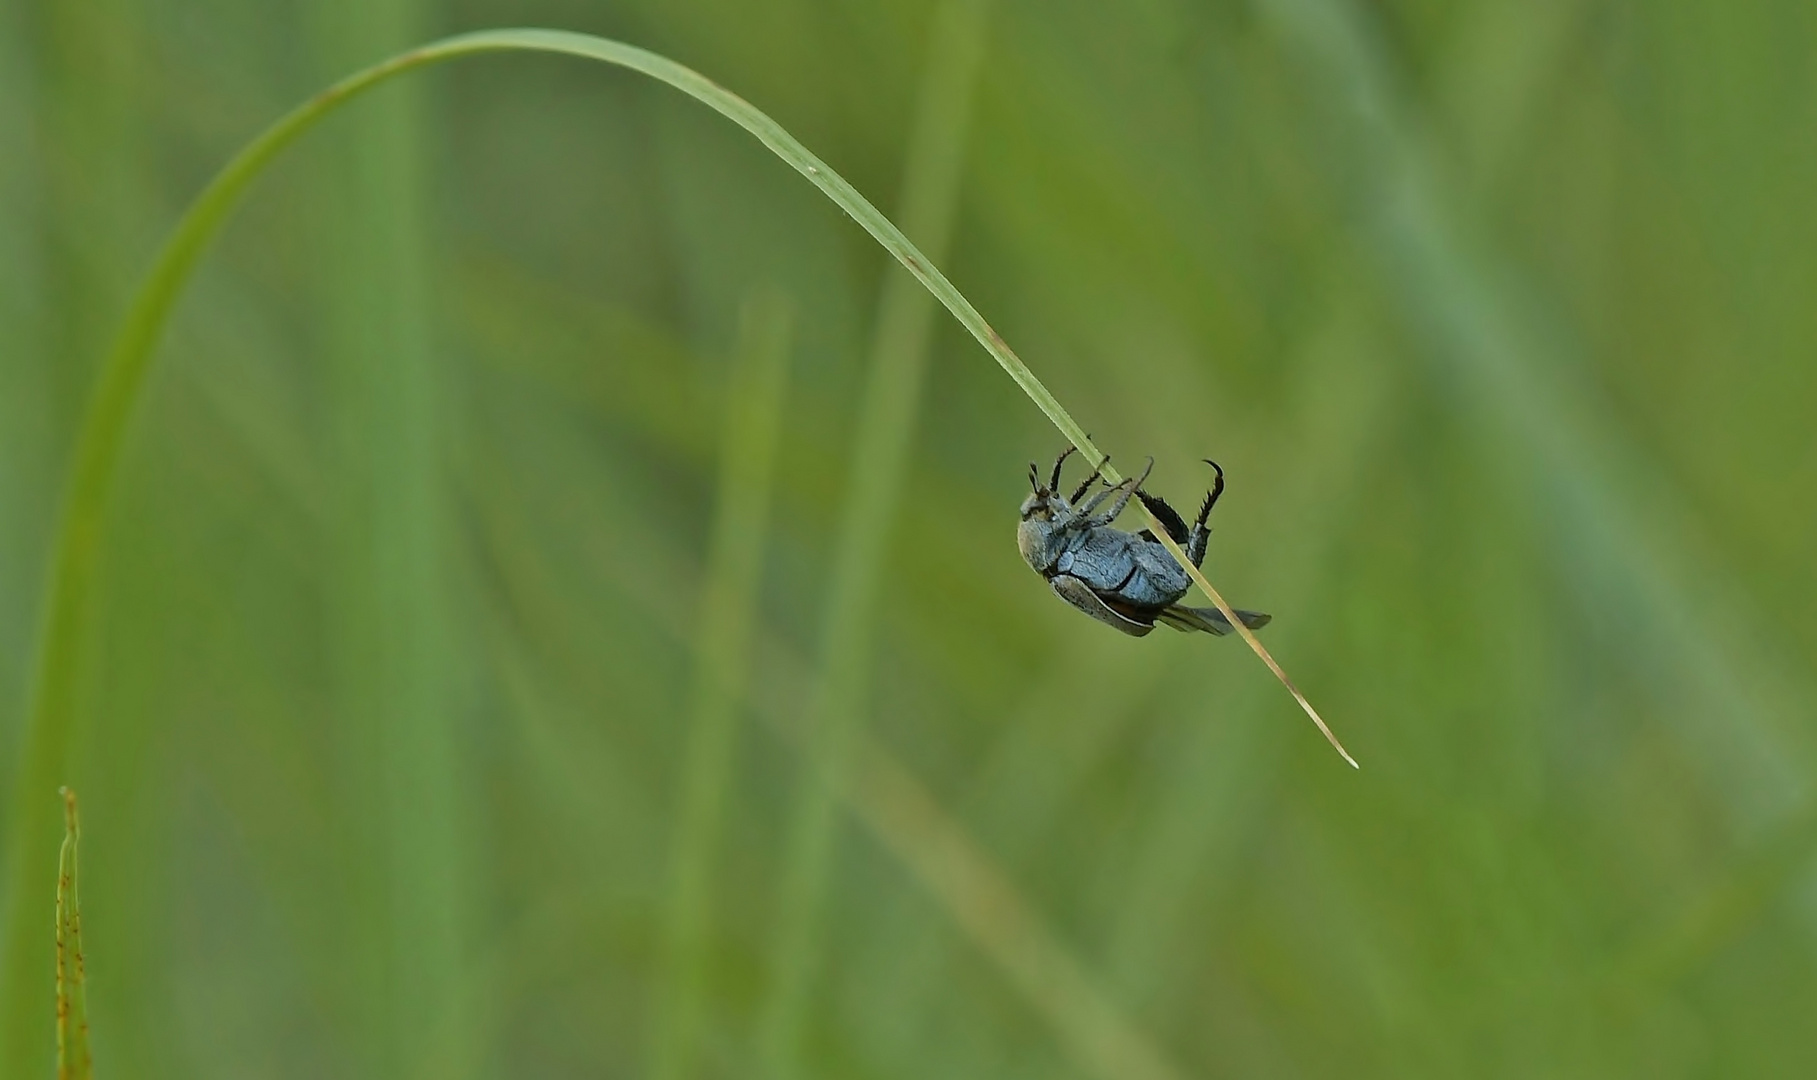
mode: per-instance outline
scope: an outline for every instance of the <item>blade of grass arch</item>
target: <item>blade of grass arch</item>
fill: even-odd
[[[831,198],[940,300],[1071,442],[1094,463],[1104,458],[1081,427],[953,285],[867,200],[763,112],[701,74],[646,50],[590,35],[542,29],[504,29],[453,36],[400,54],[332,85],[283,117],[238,153],[190,205],[133,301],[107,360],[82,425],[58,529],[40,635],[36,681],[12,796],[12,862],[5,917],[8,959],[0,986],[0,1061],[9,1062],[34,1040],[36,1013],[25,1004],[44,963],[25,887],[32,865],[48,864],[54,828],[37,795],[55,788],[65,768],[76,695],[86,606],[93,589],[108,496],[130,419],[163,328],[196,263],[250,184],[276,155],[342,104],[394,76],[463,56],[512,51],[555,53],[593,59],[640,72],[686,93],[737,123]],[[1188,571],[1349,762],[1355,764],[1256,638],[1236,620],[1229,606],[1195,568]]]

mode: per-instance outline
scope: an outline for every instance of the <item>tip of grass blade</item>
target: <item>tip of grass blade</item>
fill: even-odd
[[[1313,721],[1330,744],[1351,767],[1360,771],[1360,765],[1338,740],[1311,704],[1298,689],[1282,675],[1282,680],[1305,712]]]
[[[1221,596],[1206,582],[1195,573],[1200,583],[1255,653],[1262,659],[1317,727],[1337,753],[1354,769],[1360,770],[1360,765],[1341,743],[1309,701],[1291,680],[1249,628],[1237,619]]]
[[[1251,630],[1243,624],[1219,593],[1199,573],[1192,573],[1193,577],[1214,601],[1250,647],[1264,662],[1314,723],[1332,747],[1352,768],[1360,771],[1360,765],[1341,743],[1306,697],[1297,687]]]
[[[1193,581],[1202,589],[1241,637],[1289,692],[1334,749],[1352,768],[1360,771],[1360,765],[1341,743],[1301,691],[1295,685],[1261,642],[1205,577],[1200,569],[1191,563],[1157,518],[1145,508],[1157,540],[1165,546]]]

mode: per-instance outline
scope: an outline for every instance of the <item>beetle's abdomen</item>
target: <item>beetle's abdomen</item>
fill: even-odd
[[[1141,597],[1130,596],[1131,601],[1161,608],[1175,603],[1190,591],[1191,581],[1186,572],[1167,550],[1159,544],[1138,539],[1138,546],[1133,554],[1145,592]]]
[[[1061,552],[1054,564],[1056,572],[1076,577],[1099,593],[1113,593],[1135,568],[1126,541],[1128,535],[1108,528],[1097,528],[1081,534]]]
[[[1055,563],[1055,571],[1076,577],[1101,594],[1140,608],[1162,608],[1174,603],[1188,592],[1190,580],[1164,548],[1132,534],[1109,528],[1093,529],[1061,554]]]

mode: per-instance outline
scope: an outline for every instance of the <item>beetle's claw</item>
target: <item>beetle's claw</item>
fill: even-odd
[[[1145,482],[1152,471],[1154,463],[1154,458],[1150,456],[1142,473],[1133,481],[1133,488],[1140,489]]]
[[[1195,523],[1200,527],[1204,526],[1212,509],[1225,487],[1225,482],[1223,470],[1216,462],[1209,459],[1201,459],[1214,469],[1215,476],[1213,485],[1202,504]]]

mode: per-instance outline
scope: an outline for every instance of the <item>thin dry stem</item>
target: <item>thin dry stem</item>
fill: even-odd
[[[1233,609],[1197,566],[1193,565],[1159,520],[1144,508],[1144,512],[1152,527],[1150,531],[1166,548],[1194,582],[1213,602],[1255,654],[1259,657],[1294,698],[1331,745],[1352,768],[1360,769],[1360,765],[1341,743],[1309,701],[1288,676],[1253,632],[1238,617]],[[1082,454],[1100,470],[1104,481],[1112,486],[1123,479],[1108,463],[1108,459],[1087,439],[1073,438],[1074,442]]]
[[[1156,518],[1151,514],[1147,514],[1153,526],[1151,531],[1181,565],[1194,582],[1212,601],[1254,652],[1264,662],[1312,720],[1333,748],[1354,768],[1360,769],[1360,765],[1339,741],[1308,700],[1291,680],[1256,636],[1242,621],[1223,597],[1209,582],[1198,567],[1194,566]]]

